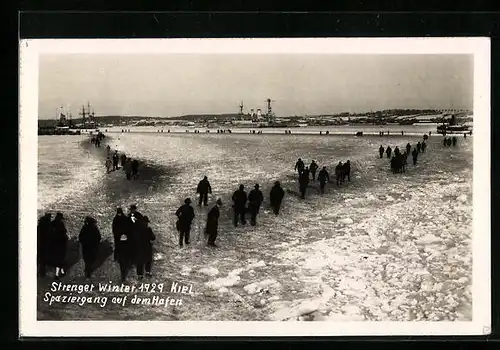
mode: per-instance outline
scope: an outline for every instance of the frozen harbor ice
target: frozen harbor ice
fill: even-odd
[[[391,174],[387,158],[378,159],[379,145],[403,148],[408,141],[413,145],[421,138],[412,136],[386,137],[328,137],[289,135],[195,134],[113,134],[110,145],[163,170],[158,179],[149,183],[127,182],[121,170],[106,176],[102,159],[95,150],[87,150],[79,145],[64,148],[56,141],[69,142],[63,137],[40,138],[39,155],[38,193],[40,214],[47,209],[64,211],[70,235],[77,236],[84,214],[97,216],[103,237],[111,237],[111,222],[116,207],[137,203],[140,211],[148,216],[157,238],[154,250],[160,258],[154,262],[153,273],[155,282],[177,280],[193,284],[194,293],[176,309],[148,307],[117,309],[66,305],[50,309],[40,300],[46,283],[39,281],[38,319],[225,320],[311,320],[352,321],[471,320],[472,238],[472,137],[460,138],[457,147],[443,148],[440,137],[430,137],[428,150],[419,157],[417,167],[409,164],[406,174]],[[185,197],[195,197],[196,184],[206,174],[213,186],[210,207],[219,196],[224,204],[221,215],[217,250],[207,248],[202,234],[207,208],[195,208],[196,216],[192,231],[192,246],[181,250],[177,247],[174,213]],[[339,188],[328,184],[325,195],[321,196],[317,184],[311,183],[305,200],[301,201],[296,194],[298,190],[293,167],[299,156],[308,163],[313,159],[321,166],[326,165],[332,176],[335,163],[351,159],[353,181]],[[241,182],[249,189],[259,182],[266,197],[256,227],[231,227],[230,196]],[[280,180],[286,191],[282,212],[277,218],[268,211],[269,188],[275,180]],[[119,267],[110,258],[95,273],[95,280],[119,280]],[[79,280],[83,269],[81,261],[69,272],[68,280]]]

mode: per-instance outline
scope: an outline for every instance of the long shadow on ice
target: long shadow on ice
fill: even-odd
[[[65,261],[66,273],[68,274],[71,269],[76,265],[81,258],[80,248],[80,244],[77,237],[73,237],[68,241]]]
[[[100,244],[98,250],[97,258],[92,267],[92,271],[94,271],[101,267],[108,258],[113,252],[113,246],[109,239],[104,239]]]
[[[66,273],[68,274],[77,263],[82,259],[80,242],[79,242],[77,237],[71,237],[68,243],[65,261]],[[95,270],[99,268],[113,252],[112,243],[108,240],[110,239],[106,239],[100,243],[96,260],[92,266],[92,270]]]
[[[141,159],[129,154],[127,156],[137,160],[139,163],[139,171],[136,179],[127,180],[123,167],[108,174],[105,181],[105,186],[108,197],[110,201],[115,202],[122,199],[127,195],[146,195],[151,194],[157,190],[163,185],[168,184],[170,179],[178,174],[179,170],[173,167],[157,164],[149,160]],[[99,148],[91,144],[90,139],[81,142],[81,146],[92,154],[102,159],[103,163],[103,172],[104,170],[104,163],[107,156],[106,146],[113,139],[107,136]]]

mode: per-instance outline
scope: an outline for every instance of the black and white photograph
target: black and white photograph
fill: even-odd
[[[117,335],[168,336],[416,335],[485,334],[490,332],[490,170],[489,40],[481,38],[393,39],[302,39],[28,40],[20,43],[20,323],[22,335],[95,336]],[[137,321],[155,321],[149,326],[138,326]]]

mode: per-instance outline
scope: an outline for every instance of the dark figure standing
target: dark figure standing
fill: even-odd
[[[137,178],[138,174],[139,163],[138,160],[134,159],[132,162],[131,167],[132,165],[132,178]]]
[[[239,219],[244,226],[246,224],[245,213],[246,209],[247,195],[244,189],[244,185],[241,184],[238,190],[235,191],[232,196],[234,216],[233,217],[233,223],[236,228],[238,225],[238,221]]]
[[[185,204],[178,208],[175,214],[178,218],[176,223],[176,227],[179,232],[179,243],[180,247],[183,247],[183,240],[186,245],[190,244],[190,231],[192,222],[195,216],[194,211],[191,205],[191,198],[186,198],[184,202]]]
[[[397,153],[396,156],[396,169],[397,173],[401,173],[403,169],[403,164],[404,160],[403,159],[403,155],[401,153]]]
[[[255,184],[254,189],[249,193],[248,198],[248,208],[251,215],[251,217],[250,222],[252,226],[256,226],[256,218],[259,211],[264,198],[262,193],[259,188],[259,184]]]
[[[405,172],[405,168],[407,164],[407,161],[408,153],[405,151],[406,152],[401,155],[401,168],[402,172]]]
[[[138,226],[138,230],[136,230],[136,236],[134,237],[135,261],[138,278],[142,279],[144,275],[144,269],[147,277],[151,277],[151,269],[153,258],[152,243],[156,238],[151,228],[149,226],[148,228],[149,218],[145,216],[137,222]]]
[[[401,155],[400,151],[397,145],[394,150],[394,153],[396,156]]]
[[[131,234],[131,230],[127,230],[127,231],[121,234],[120,235],[115,243],[115,255],[120,267],[121,279],[122,283],[126,281],[127,275],[133,263],[134,259],[134,244],[133,239]],[[130,220],[129,219],[125,217],[126,220]]]
[[[305,167],[305,165],[301,158],[299,158],[295,165],[294,171],[295,170],[299,171],[298,172],[299,177],[300,175],[303,171]]]
[[[37,227],[37,260],[39,268],[39,273],[43,278],[46,274],[46,268],[47,264],[50,260],[50,242],[52,235],[51,213],[47,213],[39,219]]]
[[[127,160],[127,158],[125,154],[123,152],[120,157],[120,163],[122,167],[124,167]]]
[[[421,144],[422,143],[418,142],[416,148],[418,153],[419,152],[420,154],[421,148]]]
[[[113,220],[112,225],[112,231],[114,239],[114,247],[115,245],[114,254],[114,260],[118,262],[119,252],[119,243],[122,235],[128,235],[130,230],[130,226],[131,222],[129,218],[127,218],[123,212],[122,208],[117,208],[117,212]]]
[[[407,143],[406,148],[407,153],[410,154],[411,148],[411,147],[410,143]]]
[[[393,173],[396,173],[397,171],[396,157],[394,156],[393,155],[390,162],[390,166]]]
[[[386,150],[386,154],[388,159],[392,158],[391,157],[392,150],[390,146],[388,146]]]
[[[350,164],[350,160],[347,160],[346,163],[343,164],[342,173],[342,182],[344,182],[346,177],[350,183],[350,171],[351,169]]]
[[[282,201],[285,194],[284,190],[282,189],[279,181],[276,181],[270,192],[270,202],[271,208],[272,208],[275,215],[278,215],[279,213]]]
[[[65,275],[65,271],[64,269],[67,246],[69,239],[66,228],[64,222],[64,218],[62,213],[58,212],[52,222],[53,235],[51,240],[50,249],[52,264],[56,269],[56,278],[58,278]]]
[[[309,172],[307,168],[306,168],[299,177],[299,189],[301,198],[304,199],[305,197],[306,190],[309,183]]]
[[[309,167],[309,169],[312,175],[312,180],[315,181],[316,179],[316,172],[318,168],[318,166],[317,164],[313,159]]]
[[[220,214],[220,209],[219,209],[222,205],[221,199],[217,199],[215,206],[208,212],[207,217],[207,222],[205,232],[208,236],[208,246],[217,247],[215,243],[217,237],[218,229],[218,221]]]
[[[113,165],[113,171],[119,169],[119,160],[118,151],[115,150],[115,151],[112,157]]]
[[[336,182],[337,186],[341,186],[339,185],[342,184],[342,176],[343,166],[342,162],[339,162],[335,169]]]
[[[412,152],[413,161],[413,165],[416,165],[417,163],[418,153],[416,149],[415,148]]]
[[[443,140],[443,146],[447,146],[447,139],[446,136]]]
[[[454,136],[453,135],[452,140],[453,146],[456,146],[457,142],[457,138]]]
[[[422,153],[424,153],[427,146],[426,142],[424,140],[421,145],[421,149]]]
[[[467,136],[467,133],[464,133],[464,137],[466,140]]]
[[[323,195],[324,192],[325,184],[330,181],[329,177],[329,173],[327,171],[325,165],[320,171],[318,175],[318,179],[320,183],[320,191]]]
[[[379,152],[380,158],[383,158],[384,149],[385,148],[381,145],[379,149]]]
[[[85,277],[90,278],[94,268],[94,264],[97,258],[98,253],[99,245],[101,241],[101,235],[99,230],[95,219],[89,216],[85,218],[84,224],[80,232],[79,237],[79,241],[82,247],[82,254],[85,265]]]
[[[199,183],[197,187],[197,192],[200,196],[199,197],[199,206],[201,207],[203,201],[204,206],[208,206],[208,194],[211,194],[212,192],[211,186],[206,175]]]
[[[447,140],[447,145],[449,148],[452,144],[452,140],[453,139],[449,138]]]

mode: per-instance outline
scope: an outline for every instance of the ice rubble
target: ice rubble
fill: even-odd
[[[215,275],[219,274],[219,270],[213,267],[206,267],[201,269],[200,268],[199,272],[205,275],[211,276],[215,276]]]

